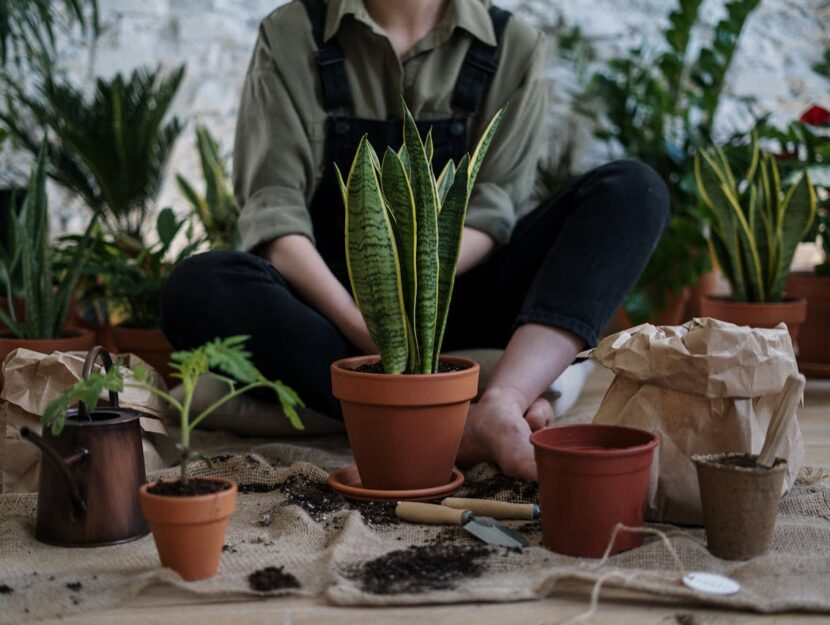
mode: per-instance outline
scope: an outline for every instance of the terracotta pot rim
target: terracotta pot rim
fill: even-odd
[[[649,453],[657,447],[659,439],[655,434],[642,429],[615,425],[591,424],[571,424],[542,429],[535,432],[530,436],[530,441],[537,450],[545,452],[551,452],[559,455],[572,457],[604,459],[634,456]],[[579,429],[588,429],[588,428],[607,431],[611,430],[619,432],[625,431],[642,435],[648,438],[648,442],[631,446],[596,449],[587,449],[571,448],[543,442],[541,439],[551,430]]]
[[[162,495],[148,492],[148,488],[157,482],[148,482],[139,487],[139,491],[142,497],[170,506],[179,506],[205,502],[218,497],[228,496],[237,493],[237,483],[233,480],[225,478],[196,476],[188,479],[195,479],[227,483],[230,487],[219,492],[200,495],[174,496],[168,495]],[[179,481],[178,477],[162,480],[162,482],[174,482]]]
[[[20,338],[13,336],[7,332],[0,334],[0,341],[28,342],[33,343],[37,342],[41,343],[46,342],[59,342],[85,338],[94,336],[93,332],[84,328],[73,328],[63,329],[61,336],[57,338],[41,339]]]
[[[478,363],[474,360],[466,357],[444,355],[440,356],[440,361],[449,362],[462,365],[467,365],[464,369],[457,371],[426,374],[392,374],[357,371],[346,365],[354,365],[371,364],[380,361],[380,355],[365,355],[340,359],[331,363],[331,371],[345,377],[358,378],[369,378],[375,380],[391,379],[398,380],[402,379],[415,381],[439,378],[444,379],[469,376],[480,368]]]
[[[720,296],[705,295],[703,299],[722,305],[732,307],[765,307],[788,308],[799,308],[806,305],[807,301],[806,297],[785,297],[779,302],[748,302],[735,300],[730,297]]]
[[[788,462],[785,458],[776,457],[776,462],[772,468],[768,470],[760,470],[753,468],[734,465],[726,465],[721,462],[729,458],[746,456],[746,453],[734,452],[726,452],[728,453],[706,454],[696,454],[691,457],[693,463],[697,466],[729,472],[734,472],[750,476],[756,476],[760,478],[766,478],[772,474],[786,471],[788,467]],[[757,460],[758,454],[750,454],[751,457]]]
[[[830,281],[830,274],[816,274],[814,270],[812,271],[796,271],[790,272],[789,277],[804,278],[802,279],[817,280]]]

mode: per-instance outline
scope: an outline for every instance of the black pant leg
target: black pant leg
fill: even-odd
[[[357,354],[356,350],[331,322],[300,299],[277,270],[269,263],[256,255],[235,251],[213,251],[191,257],[178,266],[171,275],[162,294],[162,327],[170,342],[178,349],[191,349],[215,338],[246,334],[251,337],[246,345],[257,368],[267,377],[281,380],[296,390],[307,406],[329,416],[340,418],[339,402],[332,396],[329,367],[334,360]],[[274,394],[269,391],[259,396],[275,400]]]
[[[478,347],[504,348],[517,325],[531,322],[562,328],[581,338],[587,346],[595,345],[600,332],[640,275],[668,221],[669,199],[665,184],[652,169],[636,161],[619,161],[597,168],[581,177],[519,221],[508,245],[501,247],[485,262],[457,280],[449,317],[444,348],[448,350]]]

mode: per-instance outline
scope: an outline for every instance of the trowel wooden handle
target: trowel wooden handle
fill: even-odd
[[[416,523],[454,525],[462,525],[466,510],[459,510],[435,504],[412,502],[401,502],[397,504],[395,511],[397,517],[403,520]]]
[[[776,453],[791,421],[795,416],[798,404],[801,400],[806,383],[805,377],[800,374],[789,376],[785,383],[781,398],[771,418],[762,450],[756,461],[757,464],[768,468],[773,466]]]
[[[449,497],[441,501],[442,506],[463,510],[472,511],[474,515],[490,517],[496,519],[534,520],[538,517],[538,507],[534,504],[525,504],[504,502],[495,500]]]

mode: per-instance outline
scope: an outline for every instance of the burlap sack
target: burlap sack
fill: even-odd
[[[28,492],[37,490],[39,465],[41,454],[37,447],[20,438],[19,431],[24,425],[40,433],[40,418],[49,404],[79,379],[82,374],[85,352],[58,352],[48,355],[21,348],[10,353],[3,362],[4,385],[0,391],[0,469],[2,473],[0,492]],[[137,410],[142,413],[141,426],[145,434],[143,442],[146,470],[151,471],[165,467],[150,438],[166,434],[166,429],[160,418],[167,406],[160,399],[146,391],[127,387],[119,396],[121,406]],[[151,378],[156,385],[164,385],[159,375],[136,355],[121,355],[127,365],[126,380],[132,379],[132,367],[140,363],[151,371]],[[102,394],[101,399],[106,400],[108,395]]]
[[[594,419],[595,423],[632,426],[659,434],[660,442],[653,465],[647,515],[649,520],[684,524],[702,524],[702,516],[695,468],[690,459],[692,455],[726,452],[760,452],[771,416],[787,377],[797,371],[791,340],[784,324],[774,329],[751,329],[708,318],[699,318],[680,326],[657,327],[647,324],[607,337],[589,354],[599,363],[613,370],[616,375]],[[804,457],[800,429],[794,421],[777,455],[788,459],[789,468],[784,487],[785,492],[796,479]]]

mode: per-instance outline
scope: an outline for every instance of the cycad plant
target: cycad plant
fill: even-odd
[[[479,170],[503,114],[500,110],[490,122],[472,156],[465,155],[457,165],[451,159],[436,179],[431,164],[433,149],[431,134],[422,139],[412,115],[403,103],[404,123],[403,144],[398,152],[388,147],[381,162],[365,135],[360,142],[346,182],[338,168],[337,173],[346,210],[346,251],[348,270],[355,301],[379,350],[384,371],[391,374],[436,372],[455,278],[455,270],[469,198]]]
[[[757,138],[754,134],[748,149],[747,168],[737,177],[723,151],[718,146],[698,152],[695,158],[695,174],[699,192],[711,215],[710,251],[731,285],[733,298],[737,301],[752,302],[780,302],[796,247],[810,229],[816,214],[816,195],[808,173],[803,172],[787,190],[783,189],[775,157],[760,150]]]
[[[0,282],[5,284],[5,295],[10,303],[15,295],[20,295],[25,301],[24,315],[19,319],[14,306],[10,305],[7,312],[0,308],[0,320],[6,325],[13,336],[24,339],[52,339],[60,337],[68,315],[71,295],[89,255],[90,234],[95,225],[94,217],[83,237],[79,237],[69,253],[65,271],[60,275],[55,275],[53,268],[55,254],[49,238],[48,201],[46,191],[46,171],[48,159],[45,142],[40,150],[35,168],[31,176],[26,196],[19,213],[12,211],[11,217],[13,238],[13,244],[8,253],[0,257]],[[20,275],[19,293],[14,293],[12,287],[14,275]]]
[[[197,146],[205,185],[204,195],[200,195],[188,181],[180,175],[176,175],[177,184],[181,192],[191,205],[193,213],[202,225],[211,249],[237,249],[240,245],[240,237],[238,227],[239,209],[234,196],[225,161],[220,152],[218,144],[203,124],[196,127]]]
[[[116,237],[124,235],[142,241],[142,227],[161,186],[164,170],[174,144],[183,127],[177,117],[167,118],[170,107],[183,78],[183,66],[166,75],[159,70],[137,69],[127,79],[119,73],[111,80],[98,79],[93,97],[89,101],[80,89],[51,77],[44,78],[36,96],[29,96],[20,86],[8,85],[13,107],[0,113],[0,117],[23,148],[36,155],[39,145],[35,130],[21,121],[25,116],[34,119],[38,127],[49,129],[54,139],[50,147],[50,176],[73,193],[79,195],[94,212],[98,213],[104,226]]]

